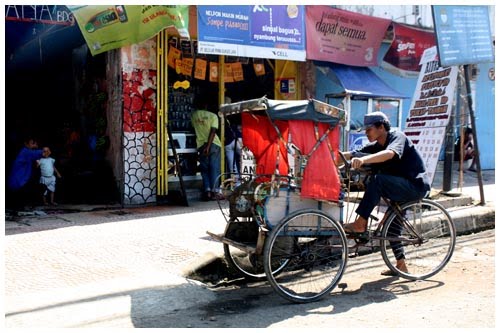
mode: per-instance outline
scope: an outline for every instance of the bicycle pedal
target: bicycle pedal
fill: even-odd
[[[367,237],[360,237],[354,238],[354,240],[357,244],[361,244],[363,245],[368,243],[369,241],[368,235]]]
[[[357,244],[365,244],[369,242],[370,238],[369,232],[367,231],[363,232],[346,232],[346,235],[348,239],[353,239],[356,243]]]

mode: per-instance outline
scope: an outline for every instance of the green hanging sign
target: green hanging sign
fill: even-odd
[[[168,27],[175,27],[178,31],[181,37],[189,38],[188,28],[189,20],[189,5],[89,5],[87,6],[67,6],[74,16],[92,54],[94,55],[125,46],[142,42],[152,37],[162,30]]]

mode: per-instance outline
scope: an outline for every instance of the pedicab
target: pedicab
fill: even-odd
[[[384,262],[395,275],[412,280],[423,280],[436,274],[444,268],[452,256],[456,240],[456,231],[452,218],[442,205],[426,198],[409,202],[392,202],[382,197],[385,207],[380,206],[372,213],[367,231],[361,235],[346,234],[342,227],[343,220],[350,221],[348,210],[344,220],[344,205],[352,207],[349,186],[353,177],[348,163],[339,151],[340,122],[344,120],[344,110],[316,100],[286,101],[269,100],[265,97],[241,102],[221,105],[219,114],[222,118],[241,113],[244,145],[252,152],[256,163],[254,172],[221,174],[220,190],[225,198],[217,202],[227,223],[222,235],[207,232],[212,238],[223,243],[225,257],[229,266],[248,279],[266,279],[279,295],[292,302],[302,303],[315,301],[329,294],[338,284],[344,273],[351,250],[357,254],[359,247],[366,246],[375,249],[373,244],[377,243]],[[394,257],[401,254],[410,262],[409,271],[401,271],[394,264]],[[343,164],[342,173],[337,164]]]
[[[223,173],[220,178],[220,191],[225,199],[217,201],[227,224],[223,235],[206,232],[213,238],[223,243],[225,257],[230,267],[249,279],[266,279],[280,295],[294,302],[308,302],[316,300],[329,293],[339,282],[344,271],[348,255],[347,240],[342,228],[343,196],[338,170],[335,165],[339,152],[339,122],[344,116],[344,111],[331,105],[315,100],[284,101],[272,100],[265,97],[220,106],[219,115],[223,120],[234,114],[241,114],[243,145],[251,151],[256,160],[255,173]]]

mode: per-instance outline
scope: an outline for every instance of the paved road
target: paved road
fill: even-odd
[[[385,267],[379,253],[350,260],[342,282],[347,284],[344,290],[336,289],[331,296],[310,304],[291,304],[280,297],[265,283],[233,284],[211,289],[194,281],[180,278],[178,272],[183,263],[168,259],[168,251],[176,249],[162,247],[161,235],[169,230],[161,226],[164,222],[152,220],[121,222],[89,227],[77,227],[7,237],[6,288],[6,327],[118,327],[122,328],[141,327],[326,327],[462,327],[495,327],[495,230],[459,237],[455,253],[445,270],[429,280],[414,282],[378,275]],[[105,236],[111,229],[116,237]],[[135,241],[129,236],[132,232],[138,236]]]
[[[218,210],[209,210],[199,212],[138,219],[118,220],[109,212],[98,212],[66,215],[67,221],[40,220],[32,222],[32,226],[18,226],[26,228],[44,229],[44,222],[54,227],[44,231],[19,233],[5,237],[5,306],[7,327],[26,326],[79,327],[106,322],[108,326],[116,319],[119,327],[131,326],[131,301],[144,298],[144,306],[156,303],[149,296],[151,290],[168,290],[163,299],[173,309],[189,307],[203,297],[210,298],[212,293],[203,287],[196,287],[196,293],[182,276],[183,270],[210,253],[223,250],[221,245],[200,234],[202,229],[221,232],[225,224]],[[88,225],[79,222],[84,219],[97,223]]]
[[[429,281],[421,282],[406,282],[391,278],[383,278],[378,274],[384,267],[380,256],[359,258],[350,262],[342,282],[348,283],[347,288],[320,302],[306,305],[291,305],[275,294],[267,284],[232,286],[213,290],[195,281],[184,278],[187,269],[210,258],[222,255],[222,246],[205,235],[205,230],[222,233],[225,223],[214,202],[196,204],[194,208],[155,207],[132,210],[111,210],[58,215],[28,220],[28,225],[6,220],[5,255],[5,327],[24,327],[304,327],[312,325],[330,327],[380,326],[399,327],[411,326],[428,327],[491,327],[495,324],[494,309],[494,230],[461,237],[455,254],[445,271]],[[494,197],[494,174],[488,175],[487,200]],[[393,316],[395,309],[412,315]],[[468,187],[468,191],[477,196],[477,187]],[[366,264],[361,273],[359,267]]]

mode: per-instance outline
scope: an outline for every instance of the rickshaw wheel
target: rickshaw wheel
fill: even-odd
[[[223,247],[226,261],[231,269],[240,275],[248,279],[255,280],[260,280],[265,278],[264,267],[263,269],[262,260],[258,260],[255,255],[241,250],[228,244],[224,244]],[[258,232],[258,227],[254,221],[240,221],[236,220],[228,223],[225,233],[225,237],[237,242],[247,244],[254,247],[257,242]]]
[[[262,255],[245,252],[235,247],[225,244],[223,246],[226,261],[230,269],[249,280],[257,281],[266,279],[266,274],[264,268]],[[259,230],[257,224],[252,220],[249,219],[245,221],[233,221],[228,224],[226,228],[225,237],[235,241],[253,246],[256,246]],[[287,261],[283,261],[274,263],[274,273],[277,274],[286,266]]]

